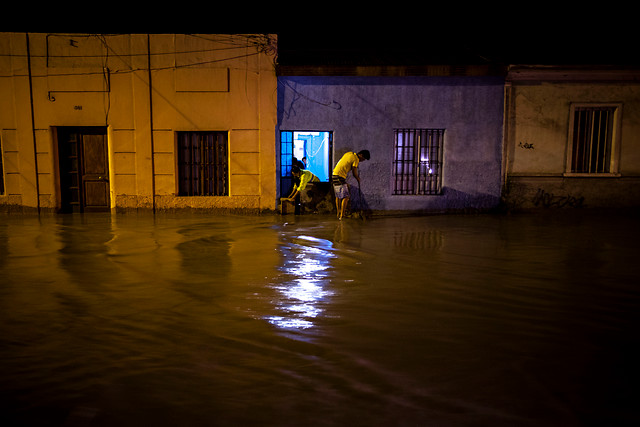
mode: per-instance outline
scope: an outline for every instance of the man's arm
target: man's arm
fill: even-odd
[[[352,167],[352,171],[353,175],[356,179],[357,180],[359,185],[360,185],[360,179],[359,175],[358,168],[359,167],[356,166]]]
[[[294,190],[290,196],[286,198],[285,199],[285,200],[294,201],[295,198],[299,190],[295,189]]]

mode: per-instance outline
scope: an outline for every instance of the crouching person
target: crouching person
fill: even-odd
[[[292,168],[292,175],[299,181],[299,185],[294,185],[292,192],[285,200],[291,201],[297,205],[300,201],[300,197],[303,193],[307,187],[309,183],[319,182],[319,178],[311,172],[307,170],[301,169],[297,166],[295,164]]]

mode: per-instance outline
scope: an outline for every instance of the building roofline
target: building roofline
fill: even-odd
[[[472,76],[476,77],[483,76],[497,76],[504,77],[506,74],[506,67],[493,65],[461,65],[455,64],[453,65],[444,64],[440,65],[422,65],[396,66],[386,65],[374,66],[370,65],[366,66],[349,65],[341,66],[332,65],[328,66],[311,65],[307,66],[301,65],[278,65],[275,73],[279,76],[346,76],[369,77],[397,77],[418,76],[427,77]]]
[[[586,82],[601,83],[640,83],[640,66],[612,65],[584,65],[562,66],[522,65],[510,65],[507,70],[506,79],[507,83],[522,84],[529,84],[546,82],[551,83],[582,83]]]

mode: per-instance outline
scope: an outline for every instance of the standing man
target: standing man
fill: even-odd
[[[349,201],[350,197],[349,188],[346,182],[347,176],[350,170],[360,186],[360,180],[358,170],[359,162],[370,159],[370,154],[368,150],[362,150],[357,153],[353,152],[346,152],[335,167],[332,174],[332,182],[335,193],[337,213],[338,219],[342,219],[344,214],[345,208]]]

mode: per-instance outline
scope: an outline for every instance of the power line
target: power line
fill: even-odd
[[[252,52],[233,56],[183,64],[152,68],[151,71],[157,71],[193,67],[247,58],[263,53],[275,55],[276,49],[269,36],[263,35],[235,35],[224,40],[214,39],[198,36],[198,38],[219,43],[225,43],[230,40],[237,44],[236,46],[221,48],[165,52],[119,53],[110,45],[104,35],[70,35],[66,37],[95,37],[100,41],[106,50],[105,54],[97,55],[31,55],[30,58],[75,59],[88,58],[103,58],[101,70],[93,72],[88,71],[69,73],[49,73],[45,76],[34,75],[34,77],[93,75],[101,75],[105,73],[106,63],[110,54],[119,59],[124,63],[127,69],[123,70],[108,70],[113,74],[121,74],[145,70],[148,68],[133,68],[129,61],[134,57],[144,57],[164,55],[174,55],[228,51],[239,49],[256,48],[256,52]],[[26,57],[26,55],[14,54],[0,54],[4,57]],[[16,74],[9,76],[5,75],[0,77],[14,77],[23,75]],[[240,40],[244,40],[245,44],[240,46]]]

